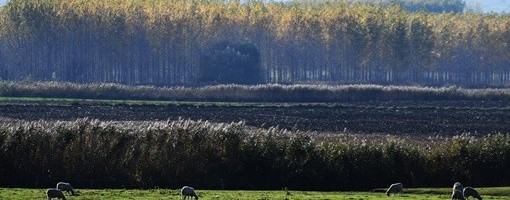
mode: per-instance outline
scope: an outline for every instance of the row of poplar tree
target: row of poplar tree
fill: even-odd
[[[332,2],[317,4],[250,1],[242,3],[238,1],[198,0],[82,0],[65,1],[59,0],[14,0],[0,8],[0,80],[66,81],[82,83],[113,82],[132,85],[198,85],[220,83],[356,83],[438,85],[481,86],[506,86],[510,84],[510,15],[447,12],[440,13],[410,12],[397,6],[361,5]]]

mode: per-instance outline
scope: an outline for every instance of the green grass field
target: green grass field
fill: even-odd
[[[417,189],[407,189],[405,193],[399,196],[394,196],[388,197],[382,192],[334,192],[284,191],[235,191],[213,190],[196,190],[201,200],[287,200],[332,200],[336,199],[357,200],[390,199],[398,199],[405,200],[409,199],[420,200],[429,200],[450,199],[450,188],[441,188],[437,189],[423,188]],[[150,190],[127,190],[119,189],[111,190],[107,189],[103,190],[82,189],[84,190],[78,190],[78,196],[71,196],[67,195],[67,199],[92,200],[102,199],[115,200],[120,200],[147,199],[151,200],[168,199],[180,199],[179,190],[160,189]],[[45,199],[45,189],[0,188],[0,200],[6,200]],[[502,187],[498,188],[480,188],[478,189],[484,199],[510,199],[510,187]]]

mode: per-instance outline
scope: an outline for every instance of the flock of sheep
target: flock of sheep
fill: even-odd
[[[461,183],[457,182],[453,185],[452,200],[465,200],[469,197],[475,198],[479,200],[482,200],[482,198],[476,189],[469,187],[463,187]],[[73,187],[68,183],[63,182],[59,182],[55,188],[51,188],[46,190],[47,199],[50,200],[54,198],[62,200],[67,200],[63,192],[71,193],[71,195],[75,195],[75,191]],[[194,188],[188,186],[184,186],[181,190],[181,196],[182,200],[186,200],[188,197],[198,200],[199,198],[194,189]],[[389,196],[392,194],[397,194],[401,195],[403,191],[403,183],[395,183],[390,185],[386,192],[386,195]]]
[[[71,185],[71,184],[63,182],[58,182],[56,188],[50,188],[46,190],[46,195],[48,200],[50,200],[54,198],[61,200],[66,200],[66,198],[64,194],[64,192],[71,193],[71,195],[75,195],[76,194],[74,189]],[[199,198],[194,189],[194,188],[188,186],[184,186],[181,190],[181,196],[182,200],[188,199],[186,198],[188,197],[193,198],[194,196],[195,200],[196,200],[200,199]]]
[[[453,187],[452,198],[453,199],[460,200],[464,200],[468,198],[468,197],[472,197],[478,199],[478,200],[482,200],[482,198],[477,190],[471,187],[467,187],[463,188],[462,184],[460,182],[456,182]]]
[[[75,195],[75,191],[73,187],[68,183],[62,182],[58,182],[56,188],[51,188],[47,189],[46,193],[47,197],[48,200],[55,198],[63,200],[66,200],[64,193],[64,192],[71,193],[71,195]]]
[[[452,198],[452,200],[465,200],[469,197],[472,197],[478,199],[478,200],[482,200],[482,198],[477,190],[471,187],[466,187],[464,188],[460,182],[456,182],[453,187]],[[386,191],[386,195],[389,196],[393,193],[394,194],[401,194],[403,191],[403,184],[401,183],[395,183],[391,185],[390,186]]]

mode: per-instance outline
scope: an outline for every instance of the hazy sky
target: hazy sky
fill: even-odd
[[[510,0],[468,0],[468,2],[475,2],[478,4],[480,4],[484,12],[503,12],[510,13]]]
[[[510,13],[510,0],[466,0],[467,4],[471,6],[475,6],[477,9],[482,10],[485,12],[503,12]],[[9,1],[10,0],[0,0],[0,5],[2,5]],[[280,0],[283,1],[289,1],[287,0]]]

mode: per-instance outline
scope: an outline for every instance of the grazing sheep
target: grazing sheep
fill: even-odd
[[[63,192],[61,190],[54,188],[49,188],[51,189],[47,189],[46,193],[47,197],[48,200],[52,200],[50,199],[55,198],[62,200],[66,200],[66,199]]]
[[[182,200],[186,199],[189,195],[189,197],[193,197],[197,200],[199,199],[198,195],[196,194],[194,189],[193,188],[188,186],[184,186],[181,190],[181,194]]]
[[[463,194],[463,191],[461,190],[453,190],[452,196],[452,200],[465,200],[465,198]]]
[[[453,190],[458,190],[463,191],[463,187],[461,183],[460,182],[456,182],[453,187]]]
[[[63,182],[59,182],[56,187],[58,189],[62,191],[64,191],[68,193],[70,192],[72,196],[73,195],[74,197],[75,193],[74,189],[69,183]]]
[[[395,183],[391,185],[390,186],[387,190],[386,193],[387,196],[390,196],[391,193],[396,193],[401,194],[403,191],[403,184],[401,183]]]
[[[476,189],[475,189],[471,187],[465,187],[463,191],[464,197],[466,198],[471,197],[475,198],[479,200],[482,200],[482,198]]]

